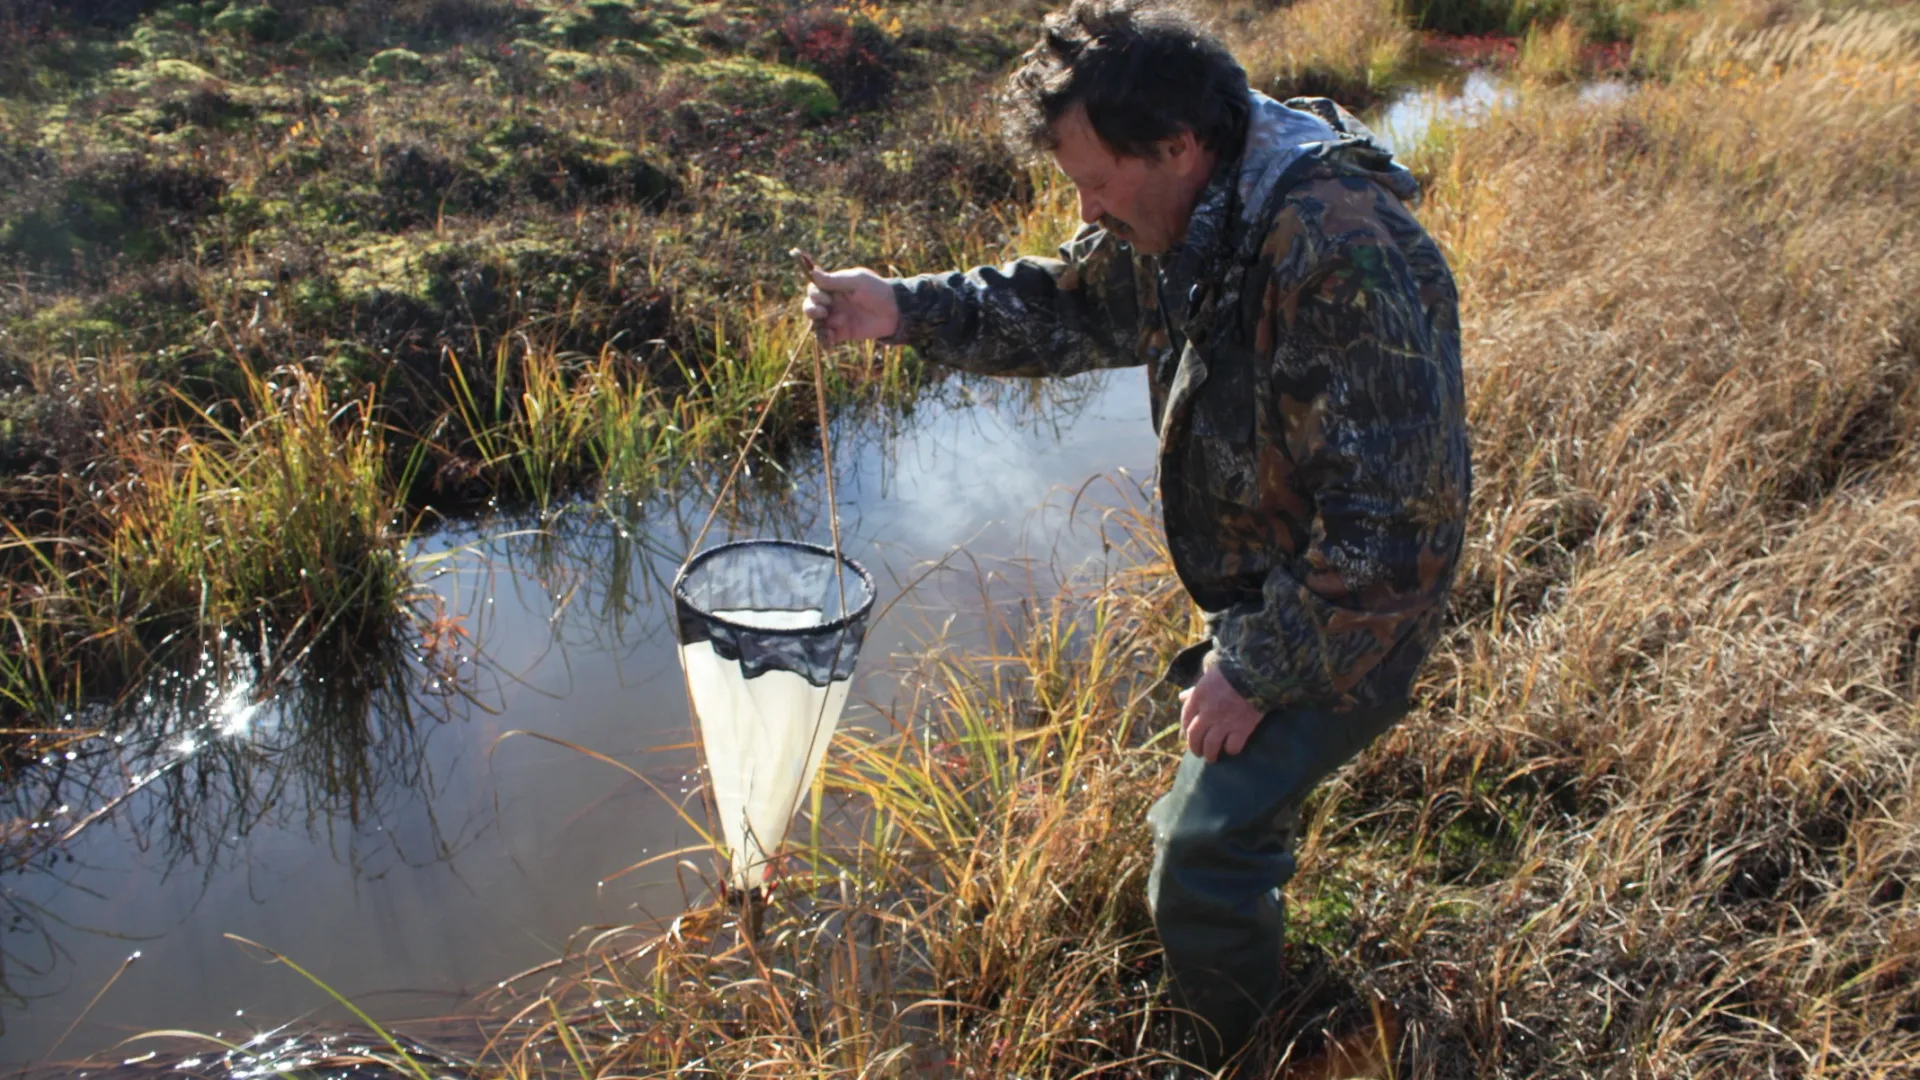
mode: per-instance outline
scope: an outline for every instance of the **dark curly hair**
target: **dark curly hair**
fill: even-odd
[[[1166,0],[1075,0],[1066,10],[1045,17],[1042,40],[1024,55],[1001,100],[1002,121],[1015,152],[1030,156],[1056,148],[1052,124],[1076,103],[1084,105],[1093,130],[1118,156],[1153,157],[1158,142],[1189,129],[1203,146],[1227,158],[1239,154],[1250,108],[1246,73],[1229,51],[1184,8]]]

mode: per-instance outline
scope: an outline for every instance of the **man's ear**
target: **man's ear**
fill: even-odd
[[[1201,148],[1195,135],[1190,129],[1184,129],[1174,135],[1162,140],[1159,146],[1161,160],[1167,164],[1172,165],[1184,170],[1193,162],[1198,160]]]

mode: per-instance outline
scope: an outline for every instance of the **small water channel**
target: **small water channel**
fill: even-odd
[[[669,497],[619,509],[578,507],[541,527],[495,520],[426,537],[414,553],[440,559],[423,583],[443,618],[435,652],[310,672],[300,686],[264,696],[244,669],[218,666],[161,680],[123,716],[121,742],[63,749],[43,762],[40,784],[4,810],[26,826],[70,830],[103,805],[114,810],[31,867],[0,873],[0,1064],[99,1054],[139,1031],[182,1028],[236,1038],[301,1017],[335,1021],[323,991],[228,939],[235,934],[286,954],[381,1019],[448,1014],[509,975],[556,956],[579,927],[671,918],[690,898],[671,861],[623,876],[630,865],[694,840],[655,791],[571,750],[507,732],[541,732],[614,757],[697,808],[694,738],[673,648],[665,588],[693,541],[713,497],[708,477]],[[1036,387],[947,381],[903,415],[846,416],[835,424],[836,467],[845,548],[875,574],[885,615],[872,628],[846,723],[858,724],[891,699],[901,656],[935,639],[979,643],[982,597],[1026,596],[1104,556],[1094,514],[1139,498],[1155,457],[1142,373],[1122,370]],[[748,491],[707,540],[762,534],[827,541],[818,460]],[[1382,140],[1404,153],[1440,118],[1470,122],[1514,95],[1495,75],[1476,71],[1393,102],[1369,119]],[[1581,91],[1599,101],[1625,92],[1614,83]],[[1084,487],[1081,517],[1069,521],[1068,506]]]

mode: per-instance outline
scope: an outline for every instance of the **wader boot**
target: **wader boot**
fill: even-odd
[[[1210,763],[1188,751],[1171,789],[1148,813],[1155,840],[1155,859],[1148,885],[1149,902],[1173,984],[1175,1004],[1195,1015],[1191,1026],[1208,1068],[1216,1068],[1244,1045],[1256,1025],[1274,1011],[1283,985],[1282,947],[1284,912],[1280,889],[1295,873],[1294,845],[1303,803],[1313,785],[1367,746],[1406,712],[1399,708],[1341,713],[1312,708],[1281,709],[1266,715],[1241,753]]]

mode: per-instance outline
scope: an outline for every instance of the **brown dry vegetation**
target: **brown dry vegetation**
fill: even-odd
[[[1290,934],[1302,997],[1277,1027],[1298,1076],[1906,1076],[1920,1066],[1920,809],[1913,792],[1920,752],[1920,393],[1913,233],[1920,39],[1899,13],[1705,30],[1672,78],[1602,107],[1549,91],[1447,139],[1418,163],[1431,184],[1422,217],[1451,250],[1462,281],[1478,478],[1472,546],[1456,595],[1457,626],[1422,681],[1418,711],[1324,790],[1311,815]],[[1147,1076],[1170,1049],[1152,1013],[1154,955],[1141,898],[1147,853],[1140,813],[1167,779],[1166,704],[1127,706],[1159,658],[1197,629],[1150,552],[1138,571],[1014,620],[1004,656],[938,660],[924,697],[892,718],[926,717],[937,734],[849,740],[833,783],[876,814],[866,844],[834,852],[848,876],[776,909],[768,940],[749,950],[707,913],[660,937],[610,935],[584,952],[605,962],[528,998],[539,1036],[508,1028],[498,1044],[512,1074],[552,1068],[557,1049],[547,1001],[600,1000],[571,1016],[589,1075],[762,1070],[775,1075]],[[1322,1054],[1329,1038],[1346,1035],[1337,1069]],[[1384,1032],[1392,1061],[1362,1060]]]
[[[1415,713],[1325,788],[1310,813],[1288,938],[1301,992],[1273,1032],[1294,1076],[1904,1077],[1920,1068],[1920,817],[1920,257],[1911,177],[1920,173],[1920,42],[1910,10],[1834,16],[1776,4],[1649,21],[1643,65],[1662,74],[1609,105],[1540,87],[1478,126],[1446,133],[1414,161],[1429,189],[1420,216],[1448,249],[1460,278],[1477,478],[1471,545],[1455,594],[1455,627],[1423,677]],[[497,1076],[1059,1077],[1164,1075],[1171,1061],[1142,889],[1149,851],[1141,814],[1170,776],[1169,700],[1147,689],[1160,660],[1199,630],[1155,547],[1149,518],[1104,523],[1139,560],[1127,573],[1005,615],[997,655],[929,657],[919,691],[837,746],[824,797],[852,812],[799,858],[752,946],[714,906],[662,927],[593,930],[565,960],[514,985],[471,1068]]]
[[[1394,943],[1375,985],[1398,1001],[1423,999],[1429,1048],[1456,1040],[1478,1071],[1760,1075],[1897,1075],[1920,1055],[1920,907],[1906,885],[1920,866],[1920,809],[1912,797],[1920,733],[1912,644],[1920,634],[1920,325],[1914,195],[1920,43],[1911,20],[1861,15],[1819,25],[1796,20],[1759,37],[1704,36],[1684,73],[1617,106],[1577,112],[1546,96],[1497,119],[1430,163],[1436,182],[1424,219],[1455,255],[1464,287],[1470,399],[1479,467],[1473,545],[1457,596],[1462,631],[1433,667],[1428,710],[1390,737],[1329,799],[1320,844],[1331,852],[1398,834],[1442,856],[1442,873],[1406,877],[1406,859],[1345,858],[1336,874],[1370,898],[1355,924]],[[1467,851],[1445,859],[1454,832]]]

